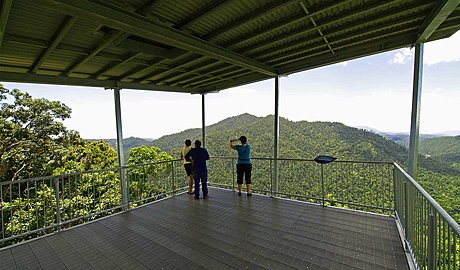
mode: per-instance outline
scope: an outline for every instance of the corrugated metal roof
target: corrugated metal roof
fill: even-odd
[[[399,48],[411,46],[416,43],[449,37],[460,28],[460,0],[448,1],[424,0],[347,0],[343,1],[323,0],[156,0],[3,0],[1,5],[0,30],[0,81],[93,85],[100,86],[107,82],[107,88],[115,85],[138,89],[193,92],[199,93],[220,90],[240,85]],[[71,78],[85,78],[76,81]]]

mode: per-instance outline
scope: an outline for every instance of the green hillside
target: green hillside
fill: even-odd
[[[342,160],[386,161],[395,162],[405,167],[408,154],[406,148],[375,133],[347,126],[340,123],[300,121],[296,122],[280,117],[280,157],[313,159],[319,155],[330,155]],[[245,135],[252,146],[254,157],[269,157],[273,155],[273,116],[259,117],[248,114],[244,114],[228,118],[206,128],[206,146],[212,156],[231,156],[235,154],[228,146],[229,139]],[[189,129],[178,133],[164,136],[147,144],[153,145],[169,153],[174,157],[179,156],[180,149],[187,138],[194,140],[201,139],[201,129]],[[437,160],[425,158],[421,156],[418,163],[423,167],[436,172],[460,175],[460,171],[453,168]]]
[[[450,137],[445,137],[435,138],[424,141],[420,143],[420,153],[431,156],[433,158],[448,163],[457,168],[460,168],[460,136],[456,136],[452,137],[448,136]]]
[[[383,161],[396,162],[403,167],[407,167],[408,149],[398,144],[373,132],[346,126],[340,123],[299,121],[295,122],[280,118],[280,158],[296,158],[313,159],[319,155],[330,155],[342,160]],[[211,156],[236,156],[228,145],[230,139],[244,135],[248,137],[248,141],[251,145],[252,157],[269,157],[273,155],[273,116],[257,117],[248,114],[232,117],[210,126],[206,130],[206,146]],[[454,167],[449,164],[437,159],[427,158],[421,155],[419,159],[419,175],[417,180],[456,220],[460,220],[460,169]],[[190,129],[179,133],[165,136],[149,143],[169,153],[174,157],[178,157],[181,148],[185,139],[201,139],[201,129]]]

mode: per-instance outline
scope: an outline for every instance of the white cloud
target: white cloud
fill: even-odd
[[[423,57],[424,61],[424,64],[431,65],[439,63],[446,62],[460,61],[460,32],[455,34],[449,38],[426,43],[424,47],[424,53]],[[412,63],[413,56],[414,50],[407,48],[403,48],[405,49],[396,50],[396,52],[393,56],[393,58],[388,61],[391,64],[400,64]]]
[[[388,61],[391,64],[396,64],[400,65],[405,64],[412,61],[413,56],[412,52],[409,48],[405,48],[397,51],[397,52],[393,57],[393,58]]]

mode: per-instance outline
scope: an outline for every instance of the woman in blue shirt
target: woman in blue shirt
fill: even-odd
[[[251,178],[252,164],[250,158],[250,152],[251,148],[249,144],[247,144],[247,138],[244,136],[242,136],[238,139],[230,140],[230,147],[238,152],[237,171],[238,195],[241,196],[243,180],[243,175],[245,179],[247,195],[248,197],[252,195],[251,190]],[[241,145],[234,145],[233,143],[239,140],[241,143]]]

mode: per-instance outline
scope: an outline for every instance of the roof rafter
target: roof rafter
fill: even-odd
[[[99,79],[105,74],[110,71],[119,67],[125,64],[142,55],[143,54],[139,52],[137,53],[129,53],[124,59],[124,60],[114,65],[112,64],[111,63],[108,67],[101,71],[96,74],[95,74],[94,78]]]
[[[221,34],[231,30],[239,26],[256,19],[287,5],[297,2],[292,0],[284,3],[274,3],[267,7],[262,7],[264,8],[259,9],[257,16],[247,16],[238,20],[233,24],[229,26],[225,26],[219,30],[214,31],[204,38],[209,38],[209,40],[212,40]],[[310,17],[314,15],[331,9],[344,4],[343,2],[335,2],[327,6],[321,6],[321,8],[313,12],[306,17]],[[191,73],[186,72],[186,73],[175,75],[178,77],[182,77],[187,75]],[[301,16],[300,20],[304,20],[306,16]],[[154,76],[144,78],[144,81],[149,79]],[[203,61],[205,57],[200,57],[196,60],[202,59]],[[153,75],[158,77],[158,74]],[[234,42],[230,47],[235,44]],[[235,41],[238,43],[241,41]],[[166,74],[169,71],[165,71]],[[296,22],[299,20],[294,20]],[[220,62],[216,62],[217,64]],[[284,25],[281,26],[284,27]]]
[[[70,30],[73,26],[77,20],[77,17],[67,16],[66,17],[61,25],[53,37],[51,43],[48,47],[41,55],[30,70],[31,73],[36,73],[39,69],[48,56],[53,52],[65,36]]]
[[[281,29],[287,27],[305,20],[312,16],[325,12],[329,11],[354,0],[347,0],[343,1],[335,1],[331,4],[317,6],[312,8],[309,15],[305,16],[303,13],[298,16],[289,18],[286,20],[281,21],[276,25],[268,28],[262,29],[256,32],[251,33],[245,37],[241,38],[229,42],[227,43],[232,44],[227,47],[230,49],[241,43],[247,42],[248,41],[259,37],[274,31],[280,30]]]
[[[313,16],[310,16],[309,18],[311,22],[314,26],[319,34],[323,39],[326,44],[332,53],[335,54],[334,50],[333,49],[330,45],[328,40],[327,39],[324,35],[322,31],[319,26],[318,26],[316,21],[314,20]],[[303,0],[299,2],[306,14],[309,15],[310,13],[305,3],[305,0]]]
[[[80,15],[90,19],[95,20],[103,24],[121,31],[140,36],[176,47],[221,60],[235,65],[240,66],[271,76],[276,76],[279,72],[274,68],[207,42],[193,36],[171,28],[161,25],[129,12],[104,5],[100,3],[95,3],[85,0],[37,0],[37,2],[48,8],[71,15]]]
[[[430,14],[423,23],[420,27],[417,39],[414,44],[421,43],[427,41],[434,32],[459,5],[460,4],[460,0],[441,0],[443,1],[438,1],[436,6],[435,6]]]
[[[334,33],[337,40],[329,42],[329,44],[336,44],[341,41],[362,36],[370,35],[374,33],[388,29],[393,29],[397,27],[406,27],[410,23],[418,23],[422,20],[423,16],[420,12],[409,16],[401,17],[391,23],[385,22],[378,23],[364,31],[353,31],[352,34],[349,34],[348,26],[342,26],[335,29],[329,29],[330,33]],[[269,53],[252,55],[253,57],[263,59],[270,58],[266,61],[271,61],[277,58],[292,55],[288,50],[302,45],[309,44],[314,44],[313,46],[309,46],[309,51],[318,47],[323,47],[324,43],[322,42],[318,42],[315,44],[316,41],[321,40],[321,37],[311,39],[313,38],[307,36],[307,37],[295,42],[290,43],[289,46],[282,48],[278,50],[274,50]],[[283,55],[279,55],[279,51],[285,51]],[[380,21],[370,20],[365,23]],[[275,57],[271,57],[272,55],[276,55]],[[329,36],[329,33],[324,36]],[[347,32],[348,34],[342,34]]]
[[[9,15],[12,5],[13,0],[3,0],[2,2],[0,14],[0,48],[2,47],[3,41],[4,36],[6,27],[8,20]]]
[[[96,46],[90,54],[81,59],[76,63],[65,71],[62,75],[68,76],[82,65],[90,60],[109,45],[119,43],[127,38],[131,34],[116,30],[112,30],[103,37],[104,41]],[[151,13],[152,9],[158,5],[162,1],[152,0],[140,8],[135,11],[135,13],[144,16],[147,14]]]
[[[336,23],[346,20],[351,17],[361,14],[364,14],[369,11],[374,11],[383,6],[387,6],[389,4],[385,2],[376,6],[366,6],[362,9],[351,11],[345,14],[339,18],[333,18],[328,20],[324,22],[324,26],[330,26]],[[365,19],[361,20],[360,24],[372,23],[381,19],[386,18],[392,16],[396,14],[404,14],[406,11],[395,8],[385,13],[383,17],[375,15]],[[285,40],[286,36],[283,35],[271,42],[262,45],[258,44],[248,49],[241,50],[247,53],[264,48],[269,48],[275,44]],[[317,11],[308,13],[307,18],[312,18],[313,15],[321,13],[324,10],[328,10],[334,6],[328,6],[323,9],[314,9]],[[296,34],[293,36],[303,35],[317,31],[317,27],[307,29]],[[313,42],[317,40],[321,40],[328,37],[324,33],[321,37],[313,39],[311,37],[307,37],[308,41]],[[348,29],[351,25],[347,25],[339,28],[333,31],[336,34],[340,32]],[[290,43],[289,47],[293,47],[297,46],[301,43],[305,43],[307,41],[302,41],[294,43]],[[269,54],[274,54],[278,51],[287,49],[285,48],[280,48],[276,50],[270,49],[271,53]],[[174,77],[182,77],[188,74],[184,73]],[[411,8],[415,7],[415,4],[407,7]],[[425,6],[429,5],[428,1]],[[255,56],[258,57],[259,53]],[[207,68],[205,66],[201,68]],[[306,17],[303,15],[304,19]],[[420,6],[423,7],[424,5]]]
[[[388,47],[381,41],[386,39],[391,40],[402,42],[403,43],[412,37],[407,34],[416,29],[417,25],[415,23],[413,27],[404,28],[397,31],[389,30],[382,34],[378,36],[371,38],[367,38],[365,37],[354,42],[348,43],[344,45],[340,46],[336,46],[337,52],[340,48],[340,50],[348,51],[345,49],[353,50],[354,47],[364,47],[363,44],[370,43],[374,44],[380,42],[379,44],[383,47]],[[302,64],[310,68],[305,68],[307,69],[313,68],[310,63],[306,63],[305,61],[308,61],[308,58],[312,58],[313,56],[320,55],[325,53],[325,51],[319,51],[315,53],[310,53],[306,55],[300,56],[292,60],[288,60],[275,64],[280,67],[284,74],[288,74],[292,72],[292,66],[297,66]],[[350,60],[350,58],[345,59],[341,59],[335,63],[346,60]],[[359,57],[366,56],[367,55],[359,55]],[[383,50],[379,50],[379,52],[383,52]],[[341,41],[337,41],[338,44]],[[318,65],[313,67],[319,67]]]
[[[186,30],[192,26],[197,22],[207,15],[213,12],[219,8],[228,1],[224,0],[214,0],[212,4],[208,7],[202,10],[201,10],[199,14],[194,14],[193,18],[189,21],[184,21],[184,22],[177,25],[175,25],[175,28],[182,30]]]
[[[284,7],[298,1],[299,0],[290,0],[286,2],[280,1],[276,1],[260,8],[253,13],[248,14],[240,18],[237,18],[234,22],[224,26],[219,29],[214,30],[207,35],[202,38],[208,40],[212,40],[216,38],[222,34],[240,26],[249,22],[257,19],[263,16],[276,10]]]

